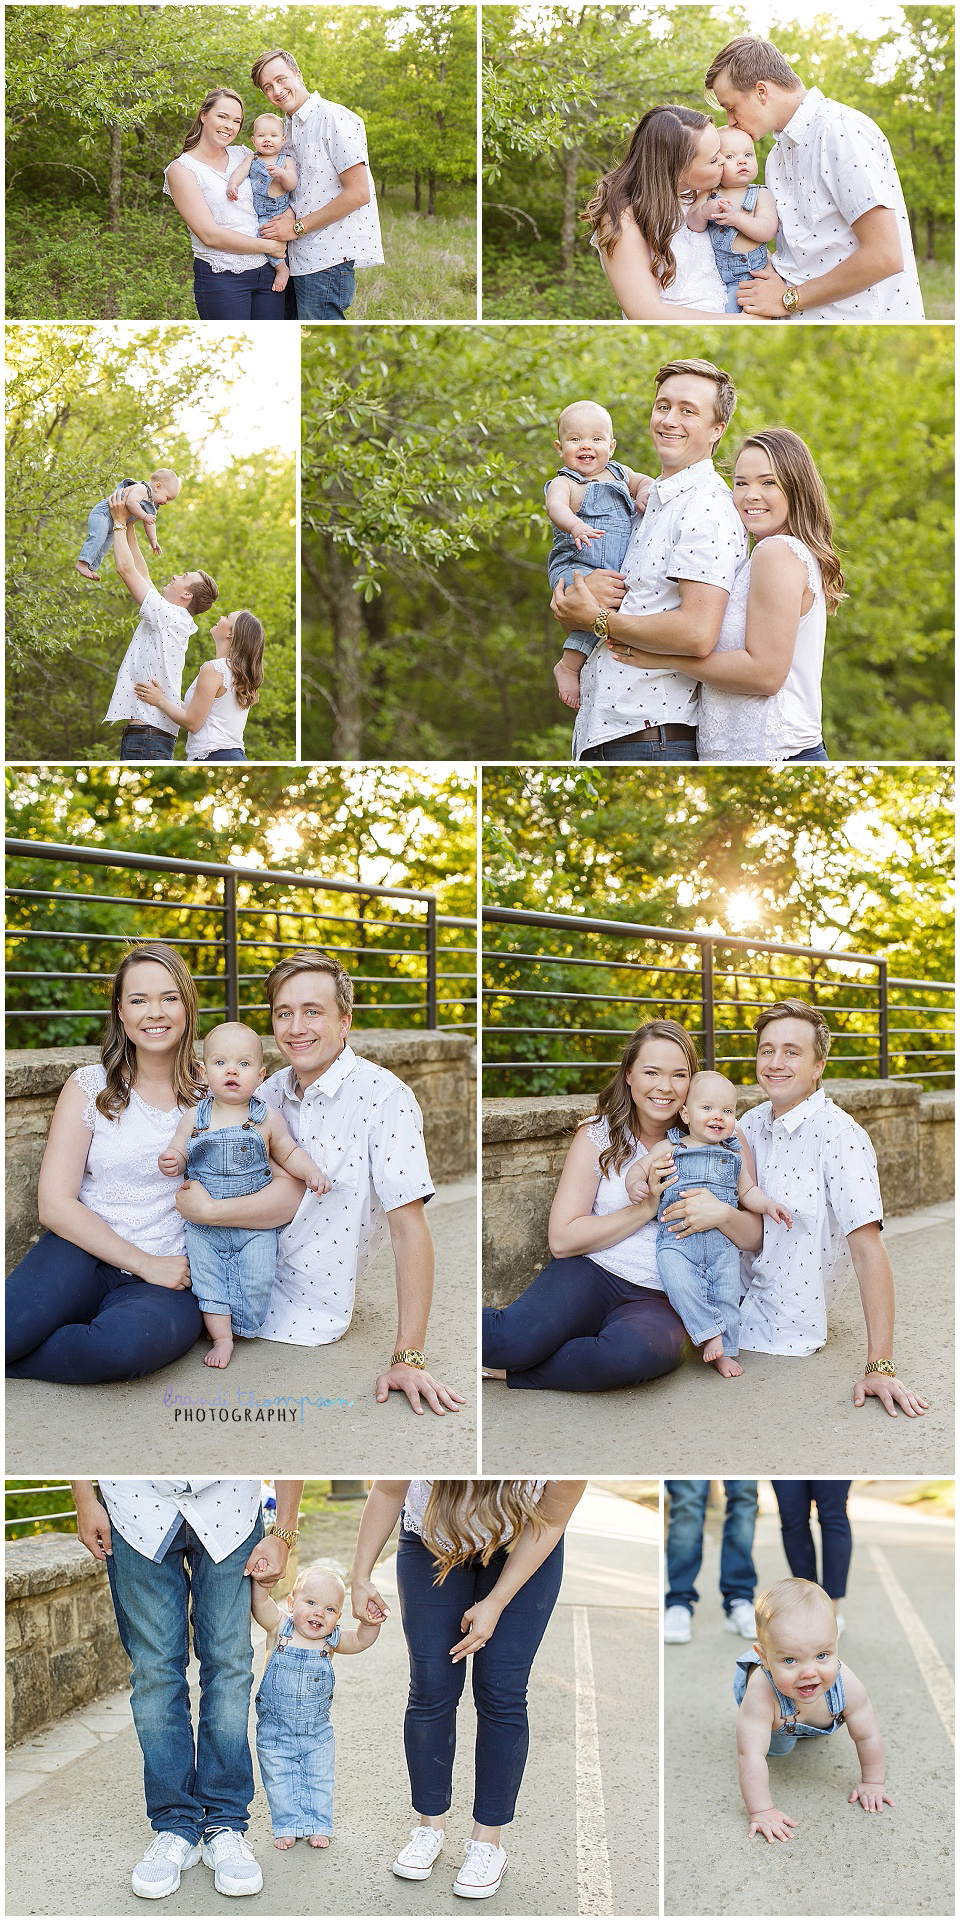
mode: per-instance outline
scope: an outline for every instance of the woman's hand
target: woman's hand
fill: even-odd
[[[189,1263],[186,1256],[154,1256],[143,1254],[138,1269],[138,1277],[149,1284],[175,1290],[190,1290],[190,1276]]]
[[[150,705],[159,707],[163,698],[163,690],[159,682],[154,678],[147,682],[139,681],[135,683],[135,693],[140,700]],[[167,1172],[178,1170],[163,1169]]]
[[[269,256],[281,260],[285,255],[285,242],[267,238],[261,235],[261,242],[262,250]]]
[[[681,1241],[694,1234],[705,1232],[714,1228],[722,1229],[729,1213],[726,1204],[719,1200],[707,1189],[681,1190],[681,1198],[665,1209],[662,1218],[675,1238]]]
[[[355,1620],[379,1625],[390,1617],[390,1610],[383,1600],[372,1581],[355,1578],[351,1581],[351,1607]]]
[[[501,1610],[491,1594],[466,1611],[462,1618],[461,1625],[465,1637],[450,1650],[451,1658],[454,1664],[479,1650],[491,1639],[499,1620]]]

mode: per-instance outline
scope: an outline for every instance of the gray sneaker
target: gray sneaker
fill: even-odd
[[[663,1631],[664,1643],[684,1643],[691,1641],[692,1627],[692,1616],[690,1610],[682,1604],[673,1604],[665,1609]]]
[[[204,1864],[215,1871],[215,1888],[219,1893],[229,1896],[253,1895],[261,1891],[263,1884],[262,1870],[243,1835],[237,1831],[222,1829],[205,1838],[202,1844],[202,1856]]]
[[[743,1597],[732,1602],[726,1615],[724,1624],[727,1631],[752,1641],[756,1640],[756,1617],[754,1605]]]
[[[133,1892],[141,1898],[160,1899],[175,1891],[180,1886],[181,1872],[196,1865],[201,1860],[201,1847],[175,1833],[163,1831],[158,1833],[132,1872],[131,1883]]]

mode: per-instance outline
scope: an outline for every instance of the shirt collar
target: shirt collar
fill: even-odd
[[[802,143],[809,133],[824,101],[825,96],[819,88],[813,87],[806,91],[803,99],[790,120],[777,137],[779,141],[785,138],[798,145]]]
[[[291,1098],[300,1101],[317,1092],[329,1097],[334,1095],[357,1063],[357,1056],[346,1042],[340,1053],[328,1069],[301,1094],[296,1072],[292,1064],[288,1067],[283,1086],[283,1092]]]
[[[713,462],[709,457],[669,476],[658,479],[653,485],[659,501],[669,501],[684,492],[703,485],[707,480],[716,477]]]
[[[827,1097],[822,1087],[818,1087],[809,1097],[780,1117],[773,1116],[772,1104],[768,1104],[766,1123],[770,1130],[779,1124],[788,1133],[794,1132],[801,1126],[808,1116],[817,1112],[826,1104]]]
[[[308,119],[317,107],[322,104],[323,97],[317,92],[313,90],[302,104],[290,117],[292,122],[301,123]]]

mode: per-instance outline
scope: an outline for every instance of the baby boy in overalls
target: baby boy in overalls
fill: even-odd
[[[158,510],[178,497],[181,485],[179,477],[172,469],[161,468],[153,471],[146,482],[127,477],[118,482],[114,492],[124,490],[124,505],[130,518],[142,524],[152,551],[158,558],[163,553],[157,539],[156,525]],[[98,569],[106,554],[112,551],[114,523],[109,506],[109,497],[105,496],[89,511],[86,536],[75,567],[83,578],[96,582],[100,580]]]
[[[282,1117],[255,1095],[264,1074],[262,1039],[245,1024],[230,1021],[213,1028],[203,1042],[204,1068],[209,1091],[196,1108],[185,1109],[171,1143],[157,1159],[162,1173],[197,1180],[213,1198],[230,1200],[259,1191],[271,1181],[270,1159],[319,1195],[330,1191],[331,1182],[293,1138]],[[192,1286],[214,1345],[204,1359],[208,1366],[227,1367],[232,1354],[234,1334],[248,1338],[257,1334],[264,1320],[276,1271],[277,1229],[232,1228],[186,1222],[186,1243]]]
[[[717,1228],[676,1239],[663,1217],[666,1209],[681,1198],[681,1189],[704,1188],[731,1207],[742,1207],[792,1227],[792,1215],[758,1188],[753,1173],[753,1155],[736,1124],[736,1089],[721,1073],[705,1071],[694,1074],[680,1116],[688,1131],[668,1129],[668,1146],[660,1146],[638,1162],[627,1177],[627,1191],[633,1201],[648,1191],[651,1168],[667,1168],[674,1175],[661,1194],[658,1210],[657,1260],[659,1276],[669,1300],[695,1345],[703,1344],[702,1360],[713,1364],[727,1378],[743,1374],[736,1358],[739,1346],[740,1262],[738,1248]]]
[[[767,243],[775,238],[779,221],[771,191],[755,184],[759,165],[752,137],[738,128],[724,127],[718,130],[723,164],[720,186],[708,195],[699,195],[686,216],[686,226],[694,231],[707,231],[713,247],[716,267],[726,290],[726,312],[740,315],[737,293],[740,282],[768,265]]]
[[[282,1610],[255,1580],[251,1583],[251,1612],[268,1637],[268,1657],[256,1699],[258,1761],[268,1800],[276,1848],[286,1850],[302,1837],[316,1848],[328,1847],[333,1828],[334,1735],[330,1714],[334,1683],[332,1654],[355,1654],[365,1651],[377,1638],[381,1623],[360,1622],[355,1629],[345,1630],[339,1626],[346,1590],[336,1570],[316,1562],[300,1572]]]
[[[242,182],[249,176],[254,208],[261,230],[266,222],[283,213],[291,204],[293,191],[299,182],[296,161],[289,154],[281,163],[278,158],[284,143],[284,123],[280,117],[266,112],[255,120],[252,132],[253,152],[248,152],[231,174],[227,186],[227,199],[236,200]],[[286,288],[289,278],[289,268],[285,254],[278,261],[271,291],[280,292]]]
[[[737,1736],[740,1787],[750,1820],[748,1839],[761,1832],[769,1842],[791,1840],[797,1823],[772,1804],[767,1757],[788,1754],[803,1738],[832,1735],[845,1725],[856,1746],[862,1776],[847,1798],[870,1812],[881,1812],[884,1804],[894,1805],[885,1788],[885,1748],[872,1705],[862,1684],[838,1656],[838,1632],[834,1603],[822,1588],[809,1580],[790,1578],[779,1581],[759,1598],[756,1607],[757,1640],[752,1653],[737,1660],[733,1686],[738,1705]]]
[[[611,460],[616,445],[610,413],[595,403],[583,402],[569,404],[559,416],[555,445],[565,463],[545,488],[546,511],[555,529],[547,570],[552,592],[560,581],[571,586],[575,570],[585,574],[599,568],[620,571],[634,522],[634,510],[642,514],[653,480]],[[579,680],[585,660],[598,644],[593,632],[574,631],[566,635],[562,655],[553,672],[561,699],[574,710],[580,706]]]

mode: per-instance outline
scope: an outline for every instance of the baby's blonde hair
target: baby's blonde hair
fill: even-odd
[[[178,496],[181,486],[179,477],[174,470],[167,468],[158,468],[150,476],[151,481],[159,480],[172,490],[173,497]]]
[[[759,1597],[755,1611],[756,1617],[757,1639],[766,1650],[770,1644],[775,1623],[784,1614],[796,1612],[811,1617],[818,1608],[824,1607],[829,1611],[836,1634],[836,1605],[823,1588],[804,1578],[788,1577],[780,1580]]]
[[[288,1597],[292,1600],[310,1577],[321,1574],[333,1580],[341,1591],[341,1606],[346,1597],[346,1585],[344,1579],[335,1566],[325,1561],[317,1560],[310,1563],[298,1572]]]
[[[684,1104],[687,1105],[697,1089],[697,1085],[707,1080],[714,1080],[722,1082],[724,1087],[728,1088],[735,1094],[736,1090],[729,1078],[717,1070],[702,1069],[696,1072],[692,1077]]]
[[[256,1044],[260,1054],[261,1064],[263,1057],[263,1044],[261,1036],[243,1022],[225,1022],[219,1024],[209,1031],[203,1040],[202,1047],[203,1056],[206,1061],[208,1048],[222,1036],[242,1036],[247,1044]]]
[[[612,418],[608,411],[600,405],[591,401],[579,401],[570,404],[560,412],[557,424],[557,439],[562,440],[573,416],[578,413],[587,412],[602,416],[612,438],[613,436],[613,425]]]
[[[265,112],[257,116],[253,124],[252,133],[256,134],[257,128],[265,121],[272,121],[279,127],[282,135],[284,128],[284,123],[281,117],[271,112]]]

